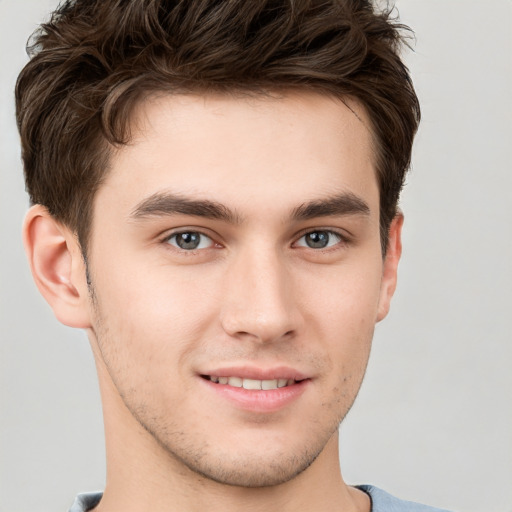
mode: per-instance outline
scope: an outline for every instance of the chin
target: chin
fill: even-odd
[[[214,464],[204,458],[200,460],[191,461],[181,460],[189,469],[207,479],[225,485],[248,488],[257,488],[277,486],[288,482],[303,472],[312,464],[319,454],[306,452],[299,455],[287,456],[283,454],[277,454],[271,458],[263,456],[255,457],[241,457],[228,461],[219,457]]]
[[[180,443],[176,443],[177,439],[173,436],[160,440],[160,445],[175,463],[210,481],[231,486],[249,488],[259,488],[277,486],[290,481],[308,469],[323,451],[333,436],[337,436],[339,423],[333,424],[320,432],[307,429],[308,435],[303,432],[291,431],[277,435],[262,426],[249,436],[241,432],[235,435],[218,438],[214,436],[197,444],[198,436],[193,437],[179,436]]]

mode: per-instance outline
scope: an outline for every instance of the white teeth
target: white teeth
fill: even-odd
[[[261,390],[262,388],[262,381],[260,380],[247,379],[243,379],[243,389]]]
[[[277,389],[278,385],[276,384],[278,384],[277,380],[265,380],[261,381],[261,389],[266,390],[268,390]]]
[[[223,377],[209,376],[209,378],[212,382],[239,388],[242,388],[250,390],[272,390],[293,385],[296,381],[293,379],[281,379],[263,380],[251,379],[236,377]]]
[[[233,387],[242,387],[243,385],[243,379],[242,379],[238,377],[229,377],[228,380],[228,384]]]

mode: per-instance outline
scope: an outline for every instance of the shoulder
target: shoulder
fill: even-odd
[[[365,492],[370,496],[372,503],[372,508],[371,512],[448,512],[448,511],[408,501],[401,500],[376,487],[369,485],[361,485],[356,487]]]
[[[369,485],[361,485],[356,487],[370,496],[372,503],[372,512],[448,512],[448,511],[431,507],[408,501],[401,500],[376,487]],[[101,492],[84,493],[77,496],[69,512],[86,512],[93,509],[99,502],[102,496]]]
[[[90,493],[86,493],[78,494],[73,504],[69,510],[69,512],[86,512],[93,509],[99,502],[101,500],[102,494],[101,492],[94,492]]]

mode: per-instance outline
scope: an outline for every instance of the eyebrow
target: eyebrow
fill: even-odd
[[[167,216],[179,214],[219,220],[233,224],[239,224],[243,221],[239,214],[220,203],[211,200],[193,199],[182,195],[165,192],[158,192],[141,201],[132,211],[129,217],[134,220],[142,220],[146,218],[161,216]],[[340,194],[307,202],[300,205],[292,210],[291,218],[296,221],[308,220],[318,217],[356,215],[362,215],[367,216],[371,213],[368,204],[360,197],[350,192],[345,192]]]
[[[317,217],[334,216],[359,215],[370,216],[370,208],[366,202],[358,196],[350,192],[345,192],[338,195],[312,201],[301,205],[294,209],[291,216],[295,220],[309,220]]]
[[[201,200],[188,198],[184,196],[170,193],[164,193],[160,192],[152,195],[140,202],[133,210],[130,215],[131,219],[138,220],[150,217],[161,216],[166,216],[180,214],[220,220],[233,224],[240,223],[240,218],[237,213],[233,211],[221,204],[211,200]]]

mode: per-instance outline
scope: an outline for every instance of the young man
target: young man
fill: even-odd
[[[397,204],[419,118],[419,106],[407,72],[399,57],[401,28],[365,1],[249,1],[78,0],[64,3],[35,37],[32,59],[20,75],[15,95],[27,186],[33,204],[24,223],[24,241],[35,281],[61,323],[87,330],[96,362],[104,410],[107,453],[107,480],[104,494],[79,495],[71,511],[233,511],[248,508],[257,511],[425,511],[433,509],[396,499],[371,486],[350,487],[342,480],[338,458],[338,427],[357,395],[366,368],[375,324],[386,316],[395,287],[402,220]]]

